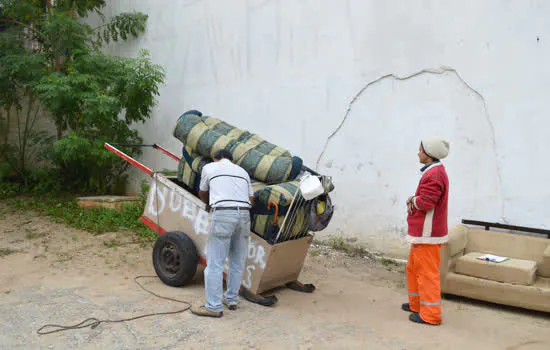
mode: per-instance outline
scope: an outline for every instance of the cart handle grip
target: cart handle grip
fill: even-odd
[[[275,216],[273,221],[273,225],[275,225],[277,224],[277,220],[279,215],[279,209],[278,205],[274,202],[269,202],[268,205],[267,209],[270,210],[272,206],[275,206]]]

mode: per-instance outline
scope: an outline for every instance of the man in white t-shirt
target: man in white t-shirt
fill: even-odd
[[[232,154],[226,150],[220,150],[214,153],[214,162],[204,166],[202,170],[199,195],[202,201],[211,207],[213,211],[211,228],[209,234],[207,246],[207,266],[204,273],[207,304],[191,309],[192,313],[199,316],[223,317],[223,303],[231,310],[236,310],[239,299],[238,295],[248,252],[248,244],[250,232],[250,209],[252,205],[254,196],[249,175],[244,169],[232,162]],[[227,277],[227,290],[223,299],[223,276],[225,261],[229,257],[229,265]]]

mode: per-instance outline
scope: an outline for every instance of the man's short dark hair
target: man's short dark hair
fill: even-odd
[[[232,153],[225,149],[221,149],[221,150],[216,151],[213,156],[214,159],[216,160],[227,159],[231,161],[233,160]]]

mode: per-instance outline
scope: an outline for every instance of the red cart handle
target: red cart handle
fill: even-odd
[[[105,143],[105,148],[111,152],[115,154],[129,163],[133,165],[137,168],[141,170],[150,176],[152,175],[153,171],[149,168],[116,148],[108,143]]]

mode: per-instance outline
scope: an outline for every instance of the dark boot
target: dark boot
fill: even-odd
[[[416,323],[430,325],[435,325],[430,323],[429,323],[423,320],[422,319],[418,313],[414,313],[409,316],[409,320]]]
[[[415,312],[410,309],[410,305],[409,303],[406,303],[402,304],[402,310],[409,312]]]

